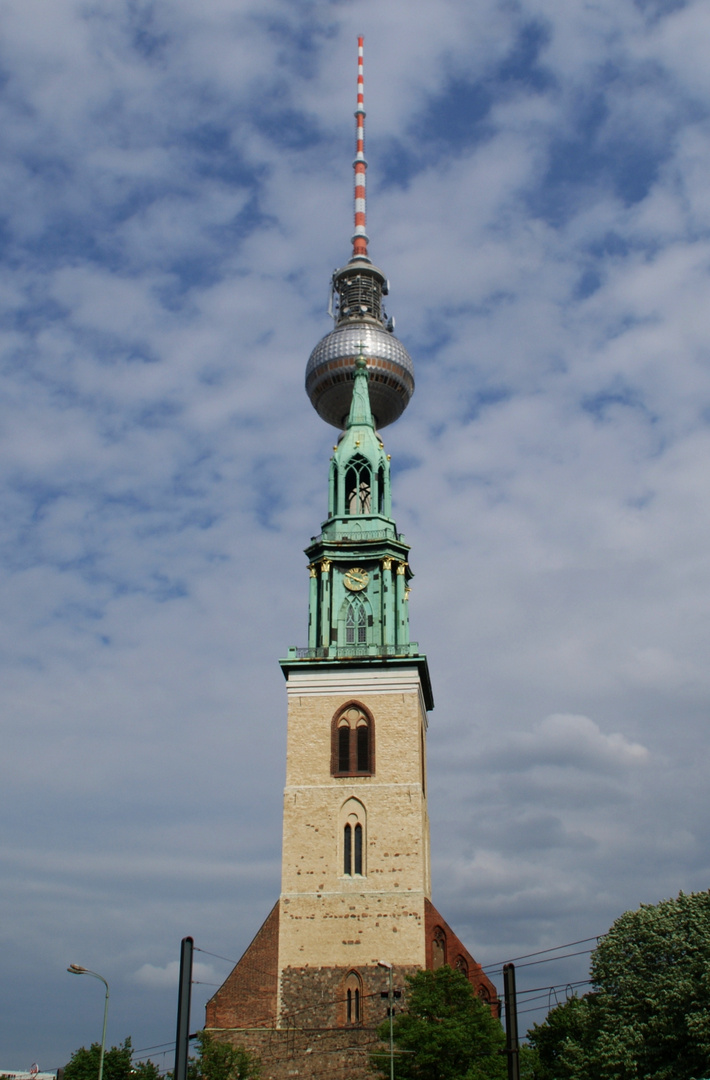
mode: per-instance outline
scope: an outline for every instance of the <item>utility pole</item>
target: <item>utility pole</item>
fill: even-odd
[[[379,961],[377,965],[388,970],[389,978],[387,997],[388,1001],[389,1029],[390,1074],[390,1080],[394,1080],[394,1052],[393,1029],[394,1007],[393,972],[393,966],[390,962]]]
[[[508,963],[503,966],[506,1034],[506,1051],[508,1071],[508,1080],[520,1080],[516,989],[515,978],[515,968],[513,963]]]
[[[189,1035],[193,950],[194,942],[192,937],[184,937],[181,944],[176,1043],[174,1073],[174,1080],[186,1080],[189,1048]]]

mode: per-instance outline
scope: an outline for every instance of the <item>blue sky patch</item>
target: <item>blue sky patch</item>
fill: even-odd
[[[557,81],[551,68],[541,61],[541,54],[552,37],[550,24],[534,21],[523,26],[509,54],[499,65],[493,77],[493,81],[520,83],[530,90],[541,93],[556,85]]]
[[[476,421],[484,410],[492,406],[506,402],[514,395],[511,389],[503,386],[487,386],[479,389],[466,397],[461,419],[465,423]]]
[[[640,410],[650,421],[652,418],[638,391],[628,386],[619,385],[614,386],[583,398],[581,402],[582,409],[601,422],[609,421],[617,408]]]
[[[583,300],[594,294],[599,288],[602,282],[602,277],[598,270],[591,268],[587,268],[581,273],[574,290],[575,299]]]

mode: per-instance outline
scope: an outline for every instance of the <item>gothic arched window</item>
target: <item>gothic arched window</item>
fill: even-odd
[[[378,513],[384,515],[385,511],[385,492],[384,487],[385,483],[384,468],[380,465],[377,476],[377,499]]]
[[[350,753],[351,733],[350,728],[347,722],[342,722],[338,729],[338,771],[345,773],[350,772]]]
[[[366,772],[370,771],[370,755],[369,751],[370,741],[369,735],[370,735],[368,723],[361,717],[355,729],[356,739],[356,772]]]
[[[468,963],[463,955],[459,954],[455,961],[455,969],[459,971],[463,974],[468,978],[469,970]]]
[[[352,459],[346,473],[345,499],[346,503],[345,509],[347,514],[370,514],[372,502],[371,497],[371,475],[370,468],[365,458],[358,455]]]
[[[346,614],[345,624],[346,632],[346,644],[367,644],[367,613],[364,605],[361,600],[355,599],[349,605]]]
[[[344,827],[344,843],[343,847],[344,853],[344,866],[343,873],[346,875],[352,875],[352,827],[350,823],[346,823]]]
[[[363,1021],[363,1001],[362,980],[357,972],[351,970],[346,977],[344,987],[344,1020],[346,1025],[360,1025]]]
[[[437,926],[434,931],[432,946],[432,966],[435,970],[445,965],[447,961],[446,952],[446,936],[444,931],[441,927]]]
[[[342,843],[342,872],[344,877],[365,876],[365,835],[366,823],[364,806],[358,799],[350,798],[344,805],[341,811]]]
[[[331,773],[336,776],[371,775],[374,771],[374,723],[371,714],[357,703],[349,703],[336,714],[332,722],[331,761]]]

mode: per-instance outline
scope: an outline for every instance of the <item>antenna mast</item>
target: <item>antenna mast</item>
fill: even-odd
[[[354,162],[354,214],[353,257],[368,259],[366,225],[366,174],[367,164],[364,153],[364,123],[365,119],[364,100],[363,56],[363,36],[358,36],[358,45],[357,108],[355,113],[356,123],[356,156]]]

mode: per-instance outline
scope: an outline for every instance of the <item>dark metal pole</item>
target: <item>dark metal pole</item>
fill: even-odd
[[[389,1021],[389,1036],[390,1058],[390,1080],[394,1080],[394,1052],[393,1029],[394,1005],[393,974],[393,967],[390,963],[389,972],[388,1003]]]
[[[506,1033],[506,1050],[508,1069],[508,1080],[520,1080],[520,1074],[518,1036],[517,1007],[514,963],[509,963],[503,966]]]
[[[181,943],[176,1043],[174,1073],[174,1080],[186,1080],[189,1048],[189,1035],[193,950],[194,943],[192,937],[184,937]]]

